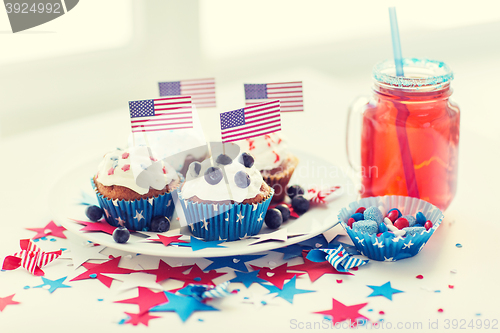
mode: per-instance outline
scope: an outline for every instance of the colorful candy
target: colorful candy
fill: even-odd
[[[431,229],[433,226],[432,222],[429,220],[428,219],[424,225],[424,228],[427,230]]]
[[[378,207],[372,206],[366,209],[363,214],[365,220],[370,220],[374,221],[379,224],[383,222],[384,217]]]
[[[416,226],[418,227],[408,227],[403,229],[405,230],[407,235],[411,236],[415,235],[419,235],[420,234],[426,230],[425,228],[421,226]]]
[[[394,222],[394,226],[400,230],[403,230],[401,229],[405,228],[409,227],[409,223],[407,219],[403,217],[399,218]]]
[[[372,220],[362,220],[353,223],[353,230],[357,232],[365,232],[369,234],[376,234],[378,230],[378,223]]]
[[[426,220],[427,220],[425,216],[422,212],[418,212],[416,215],[416,223],[423,226],[426,222]]]
[[[409,225],[409,227],[411,227],[415,226],[416,222],[416,218],[410,215],[406,215],[402,217],[404,218],[408,221]]]
[[[347,224],[351,229],[353,224],[353,223],[357,221],[353,220],[355,219],[351,217],[348,221]]]
[[[398,211],[394,210],[392,210],[387,214],[386,218],[390,219],[393,222],[395,222],[400,215],[399,215]]]
[[[364,216],[363,213],[356,213],[352,215],[351,218],[352,218],[356,221],[364,220]]]
[[[366,209],[365,207],[360,207],[354,212],[357,213],[361,213],[363,214]]]

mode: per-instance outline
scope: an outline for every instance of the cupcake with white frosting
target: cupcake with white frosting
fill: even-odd
[[[110,225],[117,226],[122,225],[131,230],[151,231],[151,220],[157,216],[163,216],[170,220],[174,211],[174,205],[171,192],[180,186],[180,179],[177,173],[169,164],[157,159],[148,147],[136,147],[129,150],[117,149],[106,154],[99,165],[98,170],[92,181],[99,203],[105,214],[105,219]]]
[[[270,186],[274,188],[275,192],[273,199],[274,202],[280,202],[284,200],[287,186],[299,161],[297,157],[291,154],[288,150],[288,146],[286,138],[279,132],[243,140],[238,142],[242,150],[254,156],[255,158],[255,166],[261,173],[266,183]]]
[[[186,176],[186,182],[181,186],[180,197],[188,224],[193,235],[209,241],[218,240],[227,240],[231,241],[241,239],[258,233],[262,227],[267,209],[273,196],[274,190],[265,183],[260,172],[254,167],[254,158],[245,152],[232,158],[228,155],[221,154],[212,159],[205,160],[201,163],[197,162],[192,162]]]

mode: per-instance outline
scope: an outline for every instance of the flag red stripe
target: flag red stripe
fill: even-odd
[[[142,123],[158,121],[165,121],[168,119],[162,118],[158,118],[160,119],[154,119],[140,120],[136,120],[130,121],[133,123]],[[176,118],[172,118],[168,120],[176,120],[188,119],[192,119],[192,117],[180,117]]]
[[[262,130],[273,129],[277,127],[275,126],[279,126],[280,128],[280,124],[275,124],[277,125],[274,125],[262,128],[256,131],[257,130],[252,130],[236,134],[228,135],[222,135],[222,139],[225,140],[229,138],[231,138],[243,136],[249,134],[249,133],[258,132]]]
[[[243,132],[250,130],[250,129],[266,125],[274,123],[279,124],[279,122],[275,120],[266,122],[260,123],[258,123],[258,124],[242,128],[231,130],[224,130],[223,135],[223,139],[225,136],[225,135],[229,133],[240,132],[240,134],[244,134],[248,132]],[[245,126],[247,125],[242,125]]]

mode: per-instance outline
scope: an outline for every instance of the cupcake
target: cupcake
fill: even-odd
[[[186,181],[182,186],[179,195],[181,204],[185,214],[187,222],[193,235],[208,241],[219,240],[233,241],[257,234],[262,227],[267,209],[275,191],[265,183],[259,171],[254,166],[254,160],[252,156],[246,153],[241,153],[233,158],[225,154],[220,154],[214,159],[205,160],[201,163],[193,162],[190,166],[186,176]]]
[[[348,208],[343,208],[338,215],[339,221],[343,226],[354,245],[361,254],[371,259],[381,261],[396,261],[414,256],[420,252],[440,224],[444,216],[438,208],[423,200],[416,198],[400,196],[366,197],[356,202],[351,203]],[[395,228],[398,224],[397,218],[404,218],[406,224]],[[392,220],[397,220],[392,224],[390,211],[396,211]],[[386,219],[383,212],[388,212]],[[417,222],[420,218],[422,221]]]
[[[172,191],[179,187],[180,183],[179,177],[175,170],[168,164],[156,159],[148,147],[137,147],[130,150],[117,149],[106,154],[98,167],[98,171],[91,181],[101,207],[105,213],[105,219],[110,225],[117,226],[122,225],[131,230],[148,231],[156,231],[151,229],[151,220],[157,216],[163,216],[170,220],[174,211],[174,204],[172,198]]]
[[[244,140],[238,142],[242,150],[254,156],[255,158],[255,166],[261,173],[266,183],[270,186],[274,188],[275,192],[273,199],[274,202],[280,202],[284,200],[287,186],[292,175],[299,162],[298,158],[288,152],[288,147],[285,137],[279,132]]]

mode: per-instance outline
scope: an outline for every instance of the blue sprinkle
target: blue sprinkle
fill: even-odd
[[[324,319],[329,320],[331,320],[331,317],[326,315],[325,314]]]
[[[249,297],[244,297],[244,299],[249,299]]]
[[[266,305],[267,303],[265,301],[261,301],[261,304]]]
[[[119,159],[117,158],[119,157],[113,156],[109,158],[111,159],[109,160],[115,161]]]
[[[371,206],[366,209],[363,214],[364,214],[364,220],[371,220],[377,222],[378,224],[382,223],[384,218],[382,213],[381,212],[378,208],[379,207]]]
[[[104,301],[102,300],[104,299],[101,298],[97,299],[99,302]]]
[[[60,248],[61,251],[66,251],[68,249],[66,248]]]
[[[198,282],[202,280],[200,277],[197,277],[193,279],[193,280]]]
[[[32,241],[37,242],[39,241],[39,239],[35,239]]]
[[[355,232],[359,232],[371,234],[376,234],[378,230],[378,226],[376,221],[371,220],[360,220],[362,221],[354,222],[352,226]]]
[[[359,221],[364,219],[364,217],[363,213],[356,213],[352,215],[351,218],[352,218],[356,221]]]
[[[385,320],[383,319],[379,319],[379,322],[383,322]]]
[[[3,272],[5,272],[7,270],[1,269],[0,271]]]
[[[424,214],[420,212],[419,211],[416,215],[416,223],[423,226],[426,222],[426,218]]]
[[[30,289],[30,286],[24,286],[23,289]]]
[[[44,237],[39,238],[44,241],[47,240],[47,237],[44,236]]]
[[[51,238],[50,240],[51,242],[55,242],[57,240],[55,238]]]
[[[96,278],[97,276],[97,274],[90,274],[89,277],[92,278]]]
[[[200,318],[197,320],[200,322],[204,322],[204,320]]]
[[[476,313],[476,316],[481,316],[481,313]]]
[[[442,291],[438,290],[433,291],[436,293],[440,293]]]
[[[123,325],[126,321],[128,319],[121,319],[118,323],[119,325]]]
[[[458,248],[462,248],[462,245],[459,243],[457,243],[456,246]]]
[[[366,311],[371,312],[373,311],[373,309],[369,309]]]

